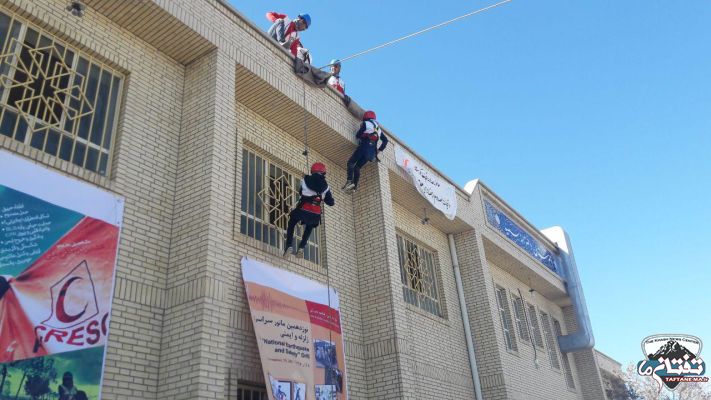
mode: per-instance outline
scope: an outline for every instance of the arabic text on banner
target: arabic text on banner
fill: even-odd
[[[430,202],[434,207],[442,212],[448,219],[452,220],[456,217],[457,207],[457,200],[455,187],[436,174],[417,160],[400,146],[395,144],[395,153],[397,165],[407,171],[413,180],[414,185],[420,194]]]
[[[244,257],[241,262],[244,282],[270,400],[347,400],[346,373],[338,294],[331,288],[296,274]]]

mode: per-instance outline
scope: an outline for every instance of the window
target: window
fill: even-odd
[[[525,310],[523,305],[523,301],[520,297],[513,295],[512,297],[513,301],[513,305],[514,317],[516,325],[518,330],[519,336],[522,340],[526,342],[530,342],[530,337],[527,325],[526,320]]]
[[[122,85],[122,77],[110,68],[87,55],[72,49],[52,35],[5,14],[0,11],[0,134],[91,171],[106,175],[109,167]]]
[[[267,390],[264,386],[241,385],[241,384],[237,386],[237,400],[268,400]]]
[[[298,201],[300,182],[292,173],[254,152],[244,149],[242,163],[242,191],[240,225],[241,233],[279,249],[283,249],[285,244],[285,235],[290,212]],[[321,227],[314,229],[304,250],[304,258],[316,264],[320,264]],[[295,233],[295,245],[300,239],[304,228],[298,224]]]
[[[564,372],[567,386],[571,389],[575,389],[575,385],[573,377],[569,358],[569,354],[563,353],[561,356],[563,363]],[[562,336],[561,324],[557,320],[553,319],[553,321],[556,337]]]
[[[548,353],[551,365],[554,368],[560,370],[560,363],[558,355],[557,341],[553,339],[551,324],[550,319],[548,314],[541,312],[541,320],[543,327],[546,343],[548,349]]]
[[[436,270],[434,253],[423,248],[411,240],[400,235],[397,235],[400,268],[404,299],[408,303],[416,306],[428,312],[441,317],[442,313],[439,295],[438,282],[435,272]]]
[[[541,333],[541,329],[537,315],[536,308],[531,304],[527,302],[528,310],[529,324],[532,332],[535,345],[542,348],[543,346],[543,341]]]
[[[517,351],[517,345],[511,319],[511,316],[506,291],[503,287],[496,286],[496,298],[500,316],[505,341],[507,349]]]

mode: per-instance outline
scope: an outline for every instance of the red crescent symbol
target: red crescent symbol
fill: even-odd
[[[88,303],[85,306],[83,311],[78,314],[74,315],[70,315],[66,313],[64,306],[64,302],[66,293],[70,285],[76,280],[80,280],[83,278],[77,277],[72,277],[64,284],[59,294],[57,302],[56,311],[57,319],[61,322],[66,323],[70,323],[75,321],[81,317],[85,313]]]

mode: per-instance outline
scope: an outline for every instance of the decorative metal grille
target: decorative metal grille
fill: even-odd
[[[244,149],[242,163],[242,190],[240,228],[241,233],[282,250],[285,245],[285,235],[289,219],[289,213],[298,202],[300,182],[292,173],[254,152]],[[313,230],[304,251],[304,258],[316,264],[321,264],[321,226]],[[297,245],[303,232],[303,227],[299,224],[295,231],[294,245]]]
[[[551,365],[554,368],[560,370],[560,361],[558,357],[558,351],[556,342],[553,337],[552,333],[551,322],[548,314],[541,312],[541,319],[547,347],[548,349],[548,353]]]
[[[404,300],[408,303],[416,306],[428,312],[441,317],[442,313],[439,294],[438,281],[436,275],[435,257],[433,253],[423,248],[414,242],[397,234],[398,249]]]
[[[572,370],[569,358],[569,354],[565,353],[562,353],[561,356],[563,362],[563,366],[565,375],[566,383],[569,389],[575,389],[575,385],[573,377]],[[556,337],[562,336],[562,331],[560,323],[554,318],[553,321]]]
[[[506,291],[504,288],[496,286],[496,296],[505,342],[507,349],[517,351],[517,344],[512,324],[511,317]]]
[[[265,387],[261,386],[259,387],[248,385],[239,385],[237,388],[237,400],[268,400],[268,395]]]
[[[518,329],[519,336],[522,340],[526,342],[530,342],[530,337],[527,325],[526,324],[525,310],[523,305],[523,301],[519,296],[512,295],[514,316],[515,322]]]
[[[543,348],[544,346],[540,325],[536,309],[531,303],[527,303],[528,309],[529,310],[528,317],[529,324],[531,328],[531,332],[533,333],[533,337],[535,345],[539,347]]]
[[[105,176],[110,163],[112,145],[122,84],[122,78],[116,72],[92,58],[69,47],[52,35],[0,11],[0,133],[32,147]]]

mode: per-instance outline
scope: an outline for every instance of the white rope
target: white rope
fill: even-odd
[[[371,52],[391,45],[441,27],[445,26],[462,19],[475,15],[511,2],[513,0],[504,0],[494,4],[446,21],[424,29],[374,47],[351,55],[340,59],[340,63]],[[333,64],[329,64],[318,69],[327,68]]]

